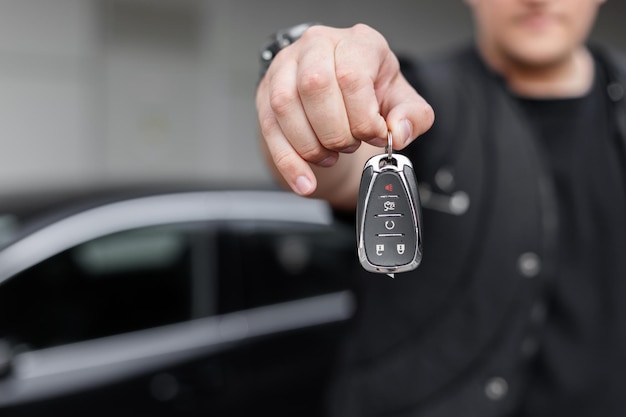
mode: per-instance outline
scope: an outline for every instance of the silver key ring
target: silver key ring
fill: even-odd
[[[385,151],[388,154],[387,159],[390,160],[392,159],[392,154],[393,150],[392,148],[392,144],[393,138],[392,140],[392,135],[391,131],[388,131],[388,142],[386,146],[385,147]]]

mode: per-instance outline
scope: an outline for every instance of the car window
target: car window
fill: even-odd
[[[186,225],[155,227],[127,231],[95,239],[55,255],[17,275],[0,287],[0,336],[8,339],[15,344],[25,344],[27,348],[41,348],[157,326],[188,319],[190,315],[190,285],[193,266],[193,246],[196,238],[192,228]]]
[[[221,230],[218,236],[220,285],[222,289],[220,309],[223,313],[298,299],[347,289],[355,267],[358,266],[353,228],[349,227],[344,224],[322,225],[290,224],[273,225],[267,224],[262,227],[252,224],[233,223]],[[236,300],[227,294],[239,294]]]
[[[270,222],[262,220],[236,221],[217,221],[186,223],[129,230],[91,240],[55,255],[15,276],[0,286],[0,338],[28,350],[44,348],[164,325],[199,318],[309,297],[347,289],[352,270],[357,264],[353,229],[343,224],[312,224],[293,222]]]
[[[152,228],[129,231],[108,236],[88,242],[71,250],[73,259],[83,274],[87,277],[93,279],[106,279],[113,276],[151,271],[157,272],[176,262],[180,258],[187,247],[186,236],[180,231],[171,229],[167,230]]]

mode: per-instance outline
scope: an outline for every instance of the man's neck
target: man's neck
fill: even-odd
[[[565,59],[544,66],[526,65],[510,60],[506,62],[490,63],[504,78],[511,91],[520,96],[531,98],[562,98],[579,97],[587,93],[592,87],[594,76],[594,63],[592,55],[586,48],[582,47]]]

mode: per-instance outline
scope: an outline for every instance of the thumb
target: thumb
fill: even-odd
[[[394,149],[402,149],[411,143],[415,139],[430,129],[434,122],[435,115],[432,108],[403,77],[397,85],[390,88],[387,93],[387,97],[383,101],[382,110],[387,122],[388,127],[392,134]]]

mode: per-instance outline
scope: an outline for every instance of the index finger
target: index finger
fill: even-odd
[[[371,142],[372,139],[379,138],[380,145],[386,142],[388,128],[380,108],[380,100],[379,96],[388,83],[387,79],[393,74],[393,68],[388,68],[389,57],[391,53],[385,39],[377,32],[365,25],[357,25],[350,29],[353,35],[338,42],[335,52],[335,69],[338,83],[342,93],[351,130],[353,136],[361,140]]]

